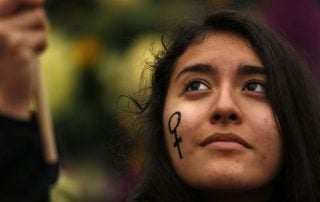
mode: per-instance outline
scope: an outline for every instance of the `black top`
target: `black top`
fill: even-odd
[[[49,201],[49,188],[57,179],[59,167],[58,164],[49,165],[45,163],[43,156],[41,139],[38,128],[37,121],[35,116],[29,121],[25,121],[17,120],[0,115],[0,202],[44,202]]]

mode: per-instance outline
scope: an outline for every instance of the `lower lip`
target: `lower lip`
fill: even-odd
[[[213,142],[207,145],[209,147],[212,149],[220,151],[229,152],[243,150],[246,148],[243,145],[236,142],[220,141],[216,141],[218,142]]]

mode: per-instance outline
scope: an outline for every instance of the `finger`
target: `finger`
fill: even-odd
[[[16,12],[20,10],[25,8],[36,7],[43,7],[44,3],[44,0],[0,0],[0,17],[5,16],[7,16]]]
[[[20,46],[30,47],[32,51],[36,54],[39,54],[44,51],[47,46],[47,40],[46,33],[45,33],[41,31],[25,31],[27,32],[23,32],[19,33],[20,41],[22,43],[16,45],[18,49]]]
[[[0,34],[0,54],[6,52],[17,54],[21,51],[25,49],[29,49],[36,54],[38,54],[45,50],[47,43],[46,33],[42,31],[26,31],[20,32],[8,30],[8,32],[7,33],[3,32]]]
[[[0,30],[9,29],[45,29],[47,25],[47,22],[45,14],[43,9],[39,8],[35,8],[37,9],[29,9],[11,16],[0,18],[0,26]]]

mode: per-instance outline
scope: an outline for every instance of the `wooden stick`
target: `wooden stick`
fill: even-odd
[[[37,81],[35,95],[36,107],[38,111],[38,117],[39,125],[41,130],[41,134],[43,145],[44,157],[47,163],[49,164],[53,164],[57,162],[58,160],[58,155],[55,142],[55,138],[53,129],[52,125],[52,121],[47,98],[46,91],[43,80],[43,74],[42,69],[40,65],[38,58],[35,62],[36,68],[38,72],[35,73]]]

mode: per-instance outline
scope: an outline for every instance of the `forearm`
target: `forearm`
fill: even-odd
[[[1,107],[0,110],[0,114],[10,117],[23,120],[29,120],[30,116],[30,114],[26,107],[23,105],[22,104],[15,107],[10,104],[6,103],[6,101],[2,101],[0,98],[0,103]]]
[[[30,118],[30,114],[29,110],[30,102],[29,104],[30,98],[30,89],[25,89],[25,86],[21,86],[16,83],[12,82],[7,83],[0,86],[0,113],[6,116],[7,116],[18,119],[27,120]]]

